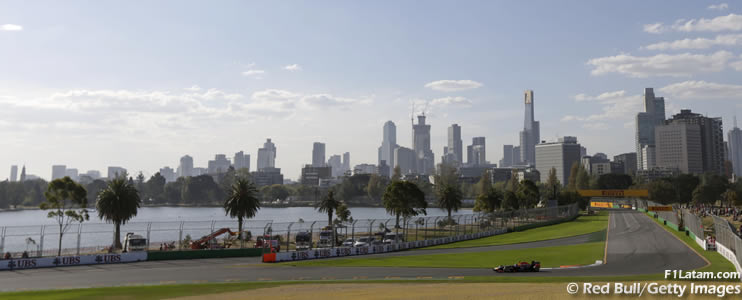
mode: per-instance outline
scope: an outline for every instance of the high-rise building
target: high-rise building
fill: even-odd
[[[701,140],[701,130],[700,125],[696,124],[680,123],[668,123],[670,124],[655,126],[655,143],[656,166],[665,169],[676,169],[683,173],[699,174],[703,173],[702,145]]]
[[[430,140],[430,133],[431,125],[425,123],[426,118],[424,114],[417,116],[418,120],[417,124],[413,124],[413,150],[415,151],[416,159],[416,173],[423,175],[432,175],[435,169],[434,160],[434,155],[431,149]]]
[[[246,169],[249,173],[250,167],[250,156],[249,154],[245,155],[243,151],[238,151],[240,152],[235,153],[233,160],[233,166],[235,170]]]
[[[64,165],[53,165],[52,168],[51,180],[59,179],[65,177],[66,170],[66,166]]]
[[[26,180],[26,170],[25,165],[23,165],[22,170],[20,176],[20,182],[22,182]]]
[[[312,157],[312,166],[315,167],[321,167],[325,166],[325,150],[326,148],[324,143],[316,142],[313,144]]]
[[[535,117],[534,112],[534,94],[532,90],[526,90],[524,93],[525,113],[524,124],[524,129],[520,133],[520,142],[521,164],[526,165],[535,165],[536,158],[535,157],[535,147],[540,141],[540,123],[534,120]]]
[[[193,173],[194,166],[193,163],[193,159],[190,155],[186,155],[180,158],[180,163],[177,169],[177,177],[184,177],[195,176]]]
[[[480,165],[487,164],[486,157],[486,146],[485,137],[474,137],[472,140],[472,145],[467,146],[467,165]]]
[[[650,157],[645,157],[645,154],[652,157],[656,156],[653,152],[655,148],[655,127],[663,124],[665,120],[665,106],[663,97],[655,97],[653,88],[645,88],[644,97],[644,112],[637,113],[636,120],[636,136],[637,170],[646,170],[651,169],[653,165],[647,165],[653,161]]]
[[[107,171],[107,178],[110,180],[114,179],[120,176],[126,176],[128,171],[124,168],[116,166],[109,166]]]
[[[562,137],[557,142],[547,143],[543,143],[536,145],[535,149],[536,159],[536,168],[540,174],[540,182],[548,182],[549,173],[552,168],[556,169],[556,177],[562,185],[566,185],[571,171],[572,164],[580,161],[580,145],[575,137]]]
[[[94,180],[99,179],[101,178],[101,174],[100,171],[94,170],[90,170],[85,173],[85,176],[87,176]]]
[[[257,163],[257,167],[258,171],[264,168],[275,168],[276,151],[275,143],[274,145],[269,137],[264,144],[263,148],[259,148],[258,152]]]
[[[446,162],[451,164],[458,165],[463,163],[463,143],[461,137],[461,127],[457,124],[452,124],[448,129],[447,143],[447,147],[445,147],[444,157],[448,158]]]
[[[513,166],[516,165],[524,165],[522,160],[521,157],[521,151],[520,146],[515,146],[517,147],[513,147]]]
[[[74,181],[79,181],[79,174],[78,169],[74,168],[67,168],[65,171],[65,176],[69,177]]]
[[[331,155],[327,163],[328,166],[331,167],[332,172],[332,177],[339,177],[343,176],[344,172],[343,166],[340,155]]]
[[[353,173],[354,175],[367,174],[376,174],[378,173],[377,166],[372,164],[368,164],[364,163],[365,164],[360,164],[353,167]]]
[[[378,149],[378,159],[379,165],[382,160],[387,162],[391,166],[395,166],[394,150],[398,147],[396,137],[396,125],[391,121],[386,121],[383,127],[383,138],[381,146]],[[346,171],[350,170],[350,164],[348,162]],[[391,177],[391,173],[386,175]]]
[[[331,167],[325,166],[316,167],[312,165],[306,165],[301,171],[301,177],[300,181],[302,185],[318,186],[321,179],[328,179],[332,176],[331,172]]]
[[[412,149],[404,147],[397,147],[394,152],[394,159],[396,163],[395,167],[399,167],[402,175],[413,174],[417,172],[417,165],[415,151]]]
[[[10,182],[15,182],[17,181],[18,173],[18,169],[17,165],[13,165],[11,166],[10,175]]]
[[[724,174],[724,170],[725,154],[723,136],[723,127],[721,118],[709,118],[697,113],[693,113],[688,109],[682,109],[680,113],[672,116],[672,118],[667,120],[667,124],[689,124],[698,125],[700,130],[700,142],[702,161],[702,173]],[[658,161],[662,158],[657,154]]]
[[[735,116],[734,126],[728,133],[728,145],[729,151],[728,155],[733,166],[733,173],[738,177],[742,177],[742,131],[737,126],[736,118]]]
[[[635,174],[637,165],[637,155],[634,151],[629,153],[626,153],[617,155],[613,157],[614,162],[621,162],[624,168],[623,173],[631,175]]]
[[[345,152],[344,154],[343,152],[343,174],[350,171],[350,154],[349,152]],[[393,158],[393,153],[392,155],[392,160]]]
[[[390,167],[386,162],[387,161],[382,160],[378,166],[377,170],[377,174],[378,174],[383,177],[388,177],[387,173],[388,174],[391,172]]]
[[[164,167],[159,169],[159,172],[161,176],[165,178],[166,182],[172,182],[176,181],[176,171],[171,168],[166,166]]]
[[[231,165],[231,162],[227,159],[225,154],[216,154],[214,160],[208,161],[208,174],[215,174],[226,173]]]
[[[501,161],[500,159],[499,166],[501,168],[507,168],[512,166],[517,163],[512,160],[514,159],[513,152],[513,145],[503,145],[503,157]]]
[[[277,184],[283,184],[284,180],[283,176],[280,168],[268,167],[264,167],[255,172],[251,172],[251,178],[257,187],[266,186]]]

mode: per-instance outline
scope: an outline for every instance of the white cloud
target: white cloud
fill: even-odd
[[[284,67],[283,69],[286,70],[294,72],[295,71],[300,71],[304,69],[299,65],[297,64],[292,64]]]
[[[727,10],[728,8],[728,4],[726,3],[721,3],[719,4],[714,4],[707,7],[707,9],[712,10],[716,10],[720,11]]]
[[[617,73],[627,75],[631,77],[642,78],[654,76],[688,77],[698,73],[720,72],[725,69],[729,60],[733,58],[732,53],[725,51],[719,51],[710,55],[685,53],[672,55],[668,54],[660,54],[653,56],[644,57],[627,54],[590,59],[587,64],[593,66],[592,75],[601,75],[609,73]]]
[[[742,34],[728,34],[724,35],[717,35],[714,39],[702,38],[688,39],[690,38],[668,42],[661,42],[642,47],[643,49],[656,50],[666,50],[670,49],[674,50],[681,49],[707,49],[714,46],[738,46],[742,45]]]
[[[700,100],[711,99],[733,99],[739,101],[742,96],[742,85],[724,84],[702,81],[685,81],[668,85],[659,89],[659,91],[674,99],[696,99]]]
[[[474,89],[481,87],[484,84],[471,80],[438,80],[425,84],[425,87],[434,90],[447,92],[460,91]]]
[[[650,33],[654,34],[658,34],[666,31],[668,29],[662,24],[664,23],[654,23],[652,24],[645,24],[643,27],[644,31]]]
[[[242,72],[243,77],[244,76],[249,77],[257,79],[262,79],[261,75],[262,75],[266,72],[263,70],[262,70],[253,69]]]
[[[588,129],[604,129],[608,127],[605,121],[612,120],[624,120],[632,118],[641,108],[642,100],[642,95],[627,95],[623,89],[618,91],[605,92],[596,96],[592,96],[584,94],[579,94],[574,97],[576,101],[580,102],[585,101],[592,101],[597,102],[603,106],[601,113],[584,116],[567,115],[561,118],[561,122],[579,121],[591,123],[582,125]]]
[[[740,59],[741,60],[730,63],[730,67],[731,67],[738,71],[742,71],[742,55],[740,55]]]
[[[368,104],[373,101],[370,99],[359,99],[340,97],[325,93],[315,94],[302,94],[284,90],[274,89],[265,90],[254,92],[251,97],[251,101],[243,105],[248,111],[253,111],[263,114],[267,113],[287,117],[293,116],[299,109],[306,109],[310,110],[334,108],[343,109],[347,109],[357,104]]]
[[[2,24],[4,25],[0,25],[0,31],[22,31],[23,29],[23,27],[19,25],[13,24]]]
[[[201,90],[201,89],[198,85],[194,85],[188,88],[185,88],[184,90],[192,92],[197,92]]]
[[[472,102],[472,101],[464,97],[458,96],[456,97],[446,97],[433,99],[431,102],[432,105],[448,106],[449,105],[467,106],[471,106]]]
[[[705,18],[686,20],[681,19],[676,21],[672,26],[672,30],[683,32],[708,32],[731,31],[738,31],[742,30],[742,16],[732,13],[728,15],[716,17],[712,19],[705,19]]]
[[[575,96],[574,99],[578,102],[587,101],[598,100],[600,101],[613,99],[623,97],[626,91],[622,90],[618,90],[620,91],[606,92],[605,92],[597,96],[589,96],[587,95],[582,93]]]

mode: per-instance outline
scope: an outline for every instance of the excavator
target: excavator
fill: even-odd
[[[191,242],[191,249],[206,249],[223,248],[231,246],[231,243],[225,243],[225,245],[220,245],[216,239],[219,236],[223,234],[228,233],[230,237],[238,235],[238,232],[234,232],[227,228],[222,228],[214,232],[199,239]]]

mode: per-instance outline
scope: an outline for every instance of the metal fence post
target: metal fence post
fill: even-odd
[[[147,250],[145,251],[149,251],[150,249],[151,229],[151,222],[148,222],[147,225]]]
[[[1,229],[0,227],[0,254],[4,253],[4,249],[5,237],[6,227],[2,227]]]
[[[311,250],[313,247],[313,226],[315,225],[316,221],[314,221],[310,226],[310,242],[309,249]]]
[[[457,236],[460,235],[459,232],[461,221],[461,217],[462,219],[463,215],[459,215],[457,218],[456,224],[455,233]]]
[[[358,221],[359,220],[354,220],[351,226],[352,226],[352,229],[351,234],[352,234],[351,238],[355,241],[355,226]]]
[[[76,245],[77,247],[76,251],[76,255],[80,255],[80,246],[81,240],[82,224],[79,224],[78,227],[77,237],[77,241]]]
[[[374,224],[376,220],[375,219],[371,221],[369,225],[369,230],[368,237],[372,237],[373,235],[373,224]]]
[[[37,256],[40,257],[44,256],[43,255],[44,237],[45,225],[42,225],[40,231],[40,244]]]
[[[290,238],[291,228],[294,223],[295,222],[291,222],[288,226],[287,232],[286,247],[286,251],[289,251],[290,245]]]
[[[183,229],[184,223],[185,222],[181,221],[179,227],[179,235],[178,244],[179,250],[182,250],[183,246]]]

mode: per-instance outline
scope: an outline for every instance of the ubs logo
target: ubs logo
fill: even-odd
[[[20,260],[10,260],[8,263],[8,267],[10,270],[17,269],[36,268],[37,264],[35,259],[22,259]]]
[[[80,264],[80,257],[76,256],[74,257],[56,257],[52,263],[58,266],[61,265],[75,265]]]
[[[114,255],[100,255],[96,256],[95,261],[100,264],[115,263],[121,262],[121,256],[117,254],[112,254]]]

